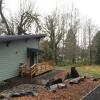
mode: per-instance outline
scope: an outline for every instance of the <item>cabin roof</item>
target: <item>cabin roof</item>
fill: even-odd
[[[12,35],[0,36],[0,42],[13,41],[17,40],[21,40],[34,39],[40,39],[45,37],[47,35],[45,34],[36,34],[32,35]]]

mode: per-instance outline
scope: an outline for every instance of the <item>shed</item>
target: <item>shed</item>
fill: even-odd
[[[40,51],[39,48],[39,43],[40,39],[45,37],[47,35],[43,34],[39,34],[35,35],[14,35],[4,36],[0,36],[0,81],[5,80],[9,78],[10,78],[14,77],[18,75],[19,65],[19,64],[24,63],[28,65],[28,67],[34,64],[34,63],[38,63],[38,52]]]

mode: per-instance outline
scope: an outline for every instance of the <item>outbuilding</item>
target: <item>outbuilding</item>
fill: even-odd
[[[40,50],[39,47],[39,43],[40,39],[45,37],[47,35],[43,34],[38,34],[36,35],[21,35],[5,36],[0,36],[0,81],[8,79],[14,77],[18,75],[19,68],[19,64],[24,63],[28,65],[26,66],[30,66],[34,64],[34,63],[38,63],[38,54]]]

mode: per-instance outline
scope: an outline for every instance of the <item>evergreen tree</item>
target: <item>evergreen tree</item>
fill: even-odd
[[[95,53],[94,51],[95,55],[94,53],[95,56],[94,59],[95,57],[95,63],[100,65],[100,32],[99,30],[93,40],[93,46]]]
[[[66,47],[65,45],[66,53],[66,58],[68,59],[73,63],[75,63],[76,51],[76,37],[74,33],[72,28],[70,28],[68,32],[67,37],[65,42],[66,44],[65,43]]]

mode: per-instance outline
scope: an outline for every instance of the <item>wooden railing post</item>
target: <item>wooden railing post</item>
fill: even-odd
[[[32,80],[33,75],[35,75],[37,71],[37,64],[35,64],[31,66],[30,69],[30,77]]]

